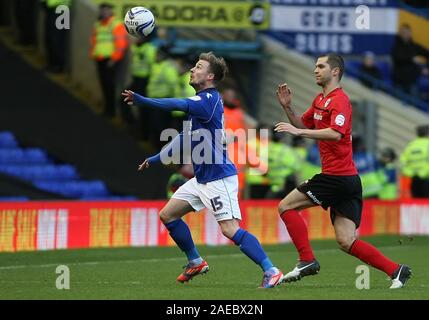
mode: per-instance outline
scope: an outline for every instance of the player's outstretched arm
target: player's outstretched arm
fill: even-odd
[[[339,141],[342,137],[341,133],[331,128],[319,129],[305,129],[297,128],[289,123],[281,122],[276,125],[274,130],[277,132],[285,132],[290,134],[294,136],[299,136],[307,138],[318,140],[324,140]]]
[[[296,115],[292,108],[291,107],[292,96],[292,92],[286,83],[284,83],[279,85],[277,90],[276,92],[277,98],[279,102],[286,114],[289,120],[295,127],[300,128],[306,128],[301,119],[301,115]]]
[[[188,112],[189,107],[185,99],[169,98],[148,98],[140,95],[130,90],[125,90],[121,94],[123,97],[125,102],[129,105],[133,105],[145,107],[150,107],[160,109],[167,111],[181,111]]]
[[[179,134],[167,145],[157,154],[144,160],[144,162],[139,165],[138,170],[138,171],[142,171],[147,168],[152,164],[163,162],[164,164],[163,160],[170,159],[174,156],[174,151],[179,151],[181,154],[182,150],[181,145],[182,145],[183,137],[183,132]]]

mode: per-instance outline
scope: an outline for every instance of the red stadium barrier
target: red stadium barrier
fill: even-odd
[[[173,244],[168,232],[160,221],[158,215],[166,201],[134,201],[130,202],[34,202],[0,203],[0,252],[31,251],[39,250],[104,247],[151,246],[168,246]],[[396,234],[429,234],[429,201],[406,200],[399,202],[379,201],[373,200],[364,202],[362,223],[358,231],[359,235]],[[277,213],[277,201],[267,200],[241,201],[242,219],[241,225],[259,238],[262,244],[270,244],[290,242],[289,236]],[[218,245],[232,243],[222,235],[214,217],[203,210],[201,213],[187,215],[184,219],[190,227],[196,244]],[[323,211],[319,206],[301,212],[308,225],[310,239],[330,239],[335,237],[328,212]]]

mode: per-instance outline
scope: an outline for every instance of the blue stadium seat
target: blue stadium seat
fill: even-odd
[[[49,164],[45,165],[30,165],[0,164],[0,172],[7,174],[12,175],[25,180],[74,180],[79,178],[75,168],[69,165],[53,165]]]
[[[22,148],[0,148],[0,164],[4,164],[8,163],[13,164],[31,164],[29,163],[37,164],[41,164],[46,163],[50,160],[47,155],[43,150],[36,148],[20,149]]]
[[[379,60],[381,61],[376,61],[375,64],[380,71],[382,78],[382,79],[388,86],[392,86],[393,82],[392,81],[392,69],[391,64],[387,61],[383,61]]]
[[[22,196],[12,196],[14,197],[10,196],[12,197],[0,197],[0,202],[7,202],[5,201],[11,202],[28,201],[29,199],[29,198]]]
[[[11,147],[13,148],[18,146],[17,142],[14,136],[11,132],[6,131],[2,131],[1,133],[0,131],[0,147],[2,148],[7,147]]]
[[[0,164],[13,163],[23,163],[25,160],[24,153],[22,149],[16,148],[3,148],[1,149],[0,150]]]
[[[33,163],[45,163],[50,161],[46,152],[43,150],[39,148],[26,148],[28,149],[24,149],[25,155],[27,159]]]
[[[80,199],[109,200],[137,200],[132,196],[117,196],[110,194],[106,186],[103,181],[97,180],[87,181],[81,180],[77,170],[74,166],[66,164],[54,164],[46,152],[39,148],[20,148],[13,134],[7,131],[0,131],[0,173],[6,174],[24,180],[31,181],[33,185],[40,189],[67,197]],[[26,197],[3,197],[0,201],[23,201],[28,200]]]
[[[97,180],[89,181],[73,181],[59,182],[38,180],[32,183],[40,189],[54,193],[60,194],[64,196],[72,198],[91,197],[102,197],[109,196],[109,193],[105,185],[102,181]]]

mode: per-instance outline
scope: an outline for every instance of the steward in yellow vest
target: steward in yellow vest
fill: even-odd
[[[152,42],[153,37],[151,36],[138,38],[131,46],[131,57],[132,61],[131,65],[132,81],[128,88],[134,92],[138,92],[145,96],[147,95],[147,87],[152,67],[156,60],[157,48]],[[121,99],[121,110],[122,116],[125,122],[132,126],[136,125],[136,120],[129,106]],[[142,136],[138,138],[147,139],[147,134],[141,125],[144,122],[148,120],[144,113],[144,108],[138,108],[139,121],[136,129],[137,129]]]
[[[167,46],[162,46],[158,48],[156,61],[152,66],[147,89],[147,96],[151,98],[167,98],[174,97],[176,87],[179,80],[178,68],[175,62],[170,58]],[[162,143],[160,141],[160,134],[164,127],[172,128],[172,118],[171,113],[165,112],[161,110],[150,108],[140,108],[144,109],[145,125],[149,135],[150,142],[158,148],[162,147]]]
[[[261,128],[257,128],[256,138],[250,136],[248,141],[247,148],[248,166],[246,172],[246,185],[248,190],[247,192],[250,199],[261,199],[265,197],[269,189],[269,180],[267,176],[268,170],[268,158],[269,154],[268,150],[268,136],[264,134],[261,134]]]
[[[411,193],[413,198],[429,198],[429,125],[423,125],[418,127],[417,128],[417,138],[409,143],[406,147],[400,158],[402,173],[406,176],[411,177]]]
[[[268,159],[268,172],[267,176],[269,180],[270,190],[266,197],[273,198],[283,198],[291,191],[296,188],[296,177],[298,162],[299,161],[293,149],[281,141],[281,136],[273,130],[272,133],[272,137],[268,147],[269,152]]]
[[[379,161],[381,166],[379,170],[380,179],[382,186],[378,198],[382,200],[394,200],[398,198],[398,187],[397,168],[395,164],[396,155],[395,151],[391,148],[385,148],[381,153],[381,157]]]
[[[97,64],[97,70],[105,102],[105,108],[103,114],[108,117],[114,117],[116,112],[117,90],[117,75],[119,63],[123,60],[128,46],[128,36],[123,22],[115,18],[113,14],[112,5],[107,3],[102,3],[99,7],[99,17],[93,28],[91,39],[90,54]]]

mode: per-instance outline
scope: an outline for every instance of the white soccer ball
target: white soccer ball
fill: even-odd
[[[155,26],[155,19],[153,13],[145,7],[134,7],[128,10],[124,18],[124,24],[128,33],[133,36],[137,37],[142,36],[148,36],[153,30]]]

